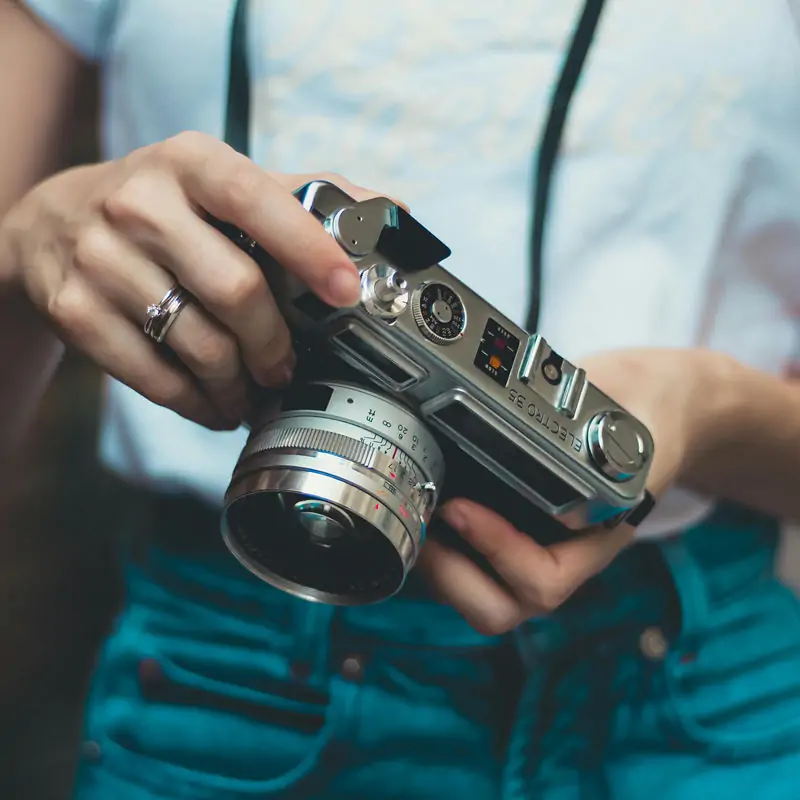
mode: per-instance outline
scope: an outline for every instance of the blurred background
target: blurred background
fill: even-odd
[[[94,447],[101,388],[100,375],[83,360],[70,353],[46,396],[30,435],[9,473],[0,475],[0,797],[4,800],[63,800],[68,797],[81,740],[81,716],[90,669],[98,646],[111,623],[120,595],[112,523],[117,499],[112,482],[98,470]],[[63,143],[72,164],[96,159],[97,82],[91,76],[75,110],[73,134]]]
[[[81,743],[82,712],[91,668],[99,645],[110,626],[121,598],[115,526],[122,498],[113,481],[98,469],[95,452],[101,391],[100,374],[83,359],[70,352],[46,396],[33,428],[10,473],[0,475],[0,800],[67,800]],[[74,130],[65,145],[72,165],[96,159],[97,76],[89,75],[74,114]],[[800,531],[787,538],[783,561],[800,563]]]

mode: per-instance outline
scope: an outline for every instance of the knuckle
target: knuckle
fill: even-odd
[[[335,172],[324,172],[319,174],[318,179],[324,181],[326,181],[334,184],[341,188],[347,187],[351,185],[350,181],[340,174]]]
[[[498,636],[507,633],[515,628],[519,623],[519,614],[511,609],[503,611],[496,611],[490,612],[480,617],[470,621],[470,625],[480,634],[486,636]]]
[[[87,296],[85,287],[78,280],[66,280],[48,300],[46,306],[46,312],[48,316],[68,341],[76,343],[80,346],[97,338],[98,333],[96,316],[91,313],[91,304],[87,307]]]
[[[81,339],[86,335],[91,333],[91,315],[85,313],[84,295],[76,281],[66,280],[50,298],[47,304],[47,314],[57,326],[74,338]]]
[[[566,586],[556,583],[549,583],[538,586],[528,597],[532,604],[548,612],[554,611],[560,607],[571,594]]]
[[[203,377],[207,374],[215,376],[224,375],[234,377],[238,372],[238,347],[233,339],[214,330],[205,335],[196,336],[192,343],[192,356],[198,366],[199,377]]]
[[[220,201],[233,215],[240,216],[248,214],[251,210],[259,204],[263,193],[265,176],[260,170],[249,163],[234,168],[224,180],[220,188]]]
[[[153,202],[153,191],[152,180],[149,174],[142,172],[136,172],[125,180],[121,186],[107,196],[104,202],[104,211],[108,218],[118,223],[137,222],[154,223],[158,218],[154,210],[157,204]]]
[[[180,409],[185,407],[189,404],[192,397],[192,387],[188,378],[177,372],[171,372],[163,377],[151,387],[148,393],[151,400],[157,404],[173,409]]]
[[[234,311],[249,305],[252,300],[263,293],[265,282],[264,278],[256,268],[232,271],[225,281],[212,293],[215,304],[228,311]]]
[[[158,157],[170,164],[183,163],[188,160],[194,160],[205,156],[215,140],[207,134],[197,131],[187,130],[179,133],[159,143],[156,150]]]
[[[100,224],[92,224],[79,229],[75,237],[73,259],[75,265],[78,270],[84,272],[93,272],[109,261],[112,245],[111,236],[109,230]]]

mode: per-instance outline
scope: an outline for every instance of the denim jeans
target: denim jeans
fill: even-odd
[[[149,544],[127,568],[126,604],[97,664],[86,716],[86,741],[76,789],[76,800],[313,798],[317,800],[386,800],[390,798],[545,799],[696,800],[721,797],[796,798],[800,765],[800,606],[795,596],[775,579],[773,565],[778,532],[775,523],[737,509],[722,509],[700,526],[668,540],[635,545],[551,616],[529,621],[507,637],[484,637],[473,631],[453,611],[428,599],[414,581],[396,598],[372,607],[336,609],[293,599],[248,576],[222,549],[196,553]]]

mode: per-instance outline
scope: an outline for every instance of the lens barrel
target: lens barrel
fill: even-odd
[[[224,502],[223,535],[227,546],[245,567],[271,585],[304,599],[339,605],[359,605],[387,599],[401,588],[418,555],[444,474],[443,456],[433,437],[413,413],[392,399],[353,384],[318,380],[294,390],[287,408],[253,432],[237,464]]]

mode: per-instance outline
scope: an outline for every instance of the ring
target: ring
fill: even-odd
[[[177,318],[180,312],[192,299],[191,294],[177,283],[168,291],[160,302],[147,307],[147,320],[144,325],[144,332],[157,343],[161,343],[164,339]]]

